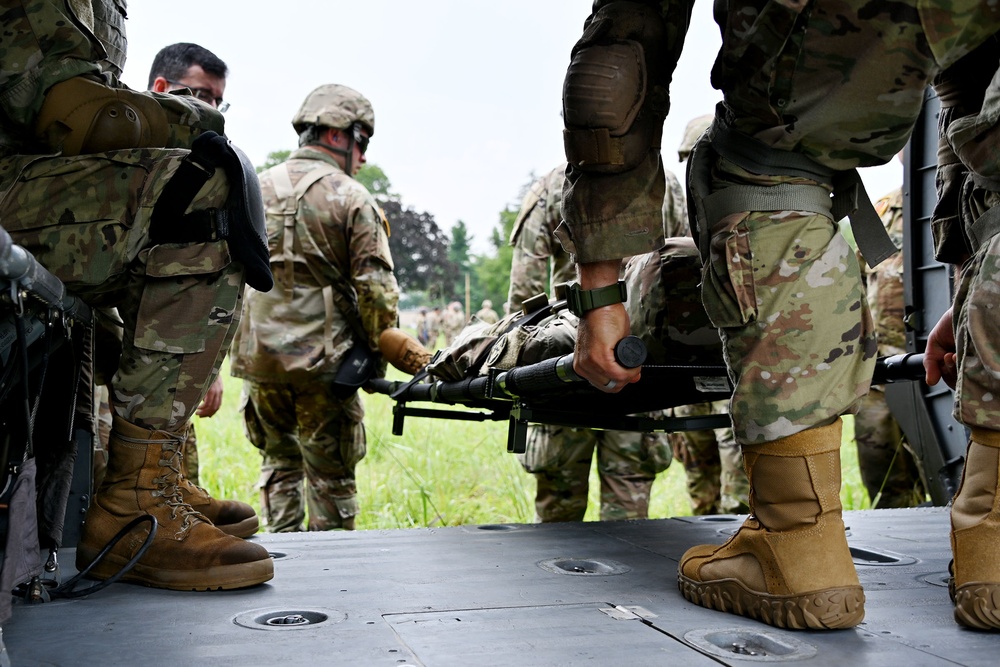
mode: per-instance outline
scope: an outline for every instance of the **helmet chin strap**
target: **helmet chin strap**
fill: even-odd
[[[356,142],[354,136],[353,131],[346,133],[348,140],[348,146],[346,150],[323,142],[316,142],[321,146],[335,153],[343,155],[345,159],[345,170],[348,176],[353,177],[353,150]],[[339,133],[345,133],[345,130],[336,128]]]

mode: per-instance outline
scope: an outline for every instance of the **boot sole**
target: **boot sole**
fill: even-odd
[[[250,587],[273,579],[273,559],[269,558],[251,562],[216,566],[195,570],[172,570],[151,567],[138,563],[122,577],[120,581],[140,584],[157,588],[186,591],[230,590]],[[110,552],[88,575],[92,579],[104,580],[116,575],[128,561]],[[77,566],[79,571],[94,560],[99,552],[80,545],[77,552]]]
[[[1000,630],[1000,584],[990,583],[969,583],[957,588],[954,593],[953,598],[955,605],[954,617],[957,623],[966,627],[979,630]]]
[[[769,595],[749,590],[737,580],[725,579],[708,582],[698,582],[678,573],[678,586],[683,596],[689,601],[706,608],[748,617],[779,628],[821,630],[850,628],[860,623],[864,617],[864,592],[860,586],[832,588],[800,595]]]

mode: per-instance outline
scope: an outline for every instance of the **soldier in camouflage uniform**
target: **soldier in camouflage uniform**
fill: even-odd
[[[499,318],[498,314],[492,307],[492,301],[486,298],[482,303],[481,309],[475,313],[475,317],[481,321],[488,324],[492,324],[497,322]]]
[[[430,343],[430,336],[429,315],[427,307],[421,307],[419,310],[417,319],[415,325],[416,334],[418,341],[422,344],[426,345]]]
[[[672,434],[671,438],[675,457],[682,462],[685,470],[687,488],[694,516],[724,513],[745,513],[748,508],[749,482],[743,469],[742,454],[730,427],[697,431],[683,431]],[[704,115],[692,119],[686,126],[678,151],[679,162],[686,162],[697,141],[711,125],[714,115]],[[712,402],[680,406],[672,410],[675,417],[691,417],[726,413],[728,409],[727,401]],[[692,236],[685,207],[683,211],[683,227],[677,226],[675,235]]]
[[[229,67],[212,52],[196,44],[179,43],[165,47],[158,52],[150,68],[148,90],[162,94],[189,87],[194,97],[223,112],[229,105],[222,101]],[[95,383],[95,403],[98,429],[94,452],[94,488],[98,487],[104,476],[107,462],[107,445],[112,418],[106,385],[101,381]],[[95,328],[96,348],[98,355],[110,346],[120,349],[122,334],[117,311],[110,309],[96,313],[99,324]],[[199,485],[199,462],[195,424],[193,420],[188,423],[185,441],[182,448],[183,473],[191,485]],[[213,417],[221,406],[224,390],[221,377],[217,375],[195,412],[199,418]],[[259,525],[251,506],[240,503],[247,519],[235,533],[226,525],[219,526],[224,532],[247,538],[258,531]],[[103,380],[98,372],[96,380]]]
[[[436,347],[439,339],[444,330],[444,312],[440,306],[435,306],[428,314],[428,344],[432,349]]]
[[[684,466],[687,490],[693,515],[735,514],[748,512],[749,483],[743,470],[741,451],[733,436],[731,427],[690,431],[681,431],[671,435],[674,457]],[[672,414],[676,417],[694,417],[725,413],[728,407],[726,400],[680,406],[673,409]]]
[[[380,335],[397,324],[398,290],[388,243],[389,226],[382,211],[365,187],[353,178],[365,161],[364,152],[374,131],[374,112],[367,98],[343,85],[322,85],[308,95],[292,121],[301,145],[286,161],[259,175],[266,208],[271,262],[279,282],[271,293],[248,294],[245,315],[232,351],[232,374],[245,379],[243,407],[247,436],[262,451],[261,500],[269,532],[301,530],[308,509],[308,530],[354,529],[357,512],[355,468],[366,452],[362,402],[356,391],[342,392],[332,383],[353,346],[364,346],[377,355]]]
[[[190,43],[177,43],[166,46],[157,53],[150,68],[147,89],[156,92],[170,92],[188,87],[196,98],[224,113],[230,105],[223,100],[229,67],[215,54],[199,45]],[[196,428],[193,420],[190,424],[183,448],[184,473],[194,486],[199,484],[199,463]],[[199,418],[209,418],[215,415],[221,406],[224,389],[221,377],[217,375],[195,413]],[[255,533],[258,526],[254,526]]]
[[[445,309],[439,321],[445,340],[446,345],[452,343],[465,326],[467,322],[462,306],[458,301],[452,301]]]
[[[240,243],[253,236],[249,223],[259,202],[230,195],[230,182],[241,171],[212,167],[221,154],[241,160],[224,139],[207,131],[223,132],[222,115],[191,96],[129,91],[119,80],[126,52],[124,0],[82,0],[71,2],[26,1],[5,6],[0,34],[0,219],[13,238],[94,308],[117,308],[124,324],[124,340],[110,395],[113,414],[107,472],[90,505],[76,556],[79,570],[94,563],[91,575],[102,580],[118,573],[141,544],[140,534],[117,543],[100,563],[94,559],[122,527],[148,513],[159,523],[155,538],[124,580],[178,590],[238,588],[266,581],[273,577],[273,562],[264,548],[225,533],[212,522],[239,532],[244,521],[256,523],[256,516],[246,504],[215,500],[183,478],[180,449],[186,425],[217,372],[239,316],[245,275],[259,288],[269,289],[271,276],[256,260],[255,246]],[[214,208],[233,215],[229,232],[220,232]],[[193,168],[204,177],[189,178]]]
[[[884,387],[875,384],[864,398],[854,419],[854,433],[857,446],[860,474],[874,508],[912,507],[924,502],[926,494],[919,466],[886,402]],[[904,310],[903,256],[899,252],[865,274],[867,297],[878,339],[879,355],[893,355],[906,353]],[[903,222],[903,196],[901,187],[876,203],[876,209],[895,245],[902,248]]]
[[[564,163],[532,183],[523,199],[508,242],[513,248],[510,282],[507,303],[511,312],[520,311],[524,300],[536,295],[550,293],[550,287],[575,280],[576,268],[570,255],[562,247],[554,235],[555,228],[561,220],[560,207],[565,168]]]
[[[651,489],[657,474],[668,467],[671,461],[669,439],[663,434],[627,432],[535,424],[528,429],[525,453],[518,456],[522,466],[536,478],[536,519],[541,522],[578,521],[583,520],[587,507],[591,463],[596,453],[601,490],[600,520],[647,519]],[[561,220],[560,205],[565,167],[564,163],[534,182],[524,197],[509,240],[514,249],[508,298],[511,308],[519,310],[525,300],[539,294],[552,293],[553,286],[576,279],[576,267],[555,238],[554,231]],[[674,211],[674,202],[664,202],[664,210]],[[680,192],[679,184],[671,192]]]
[[[713,84],[724,93],[711,130],[695,148],[687,174],[704,266],[703,296],[708,315],[721,330],[734,390],[729,409],[751,483],[752,515],[726,544],[688,549],[679,563],[679,586],[689,601],[756,618],[780,627],[839,628],[854,626],[864,618],[864,598],[846,541],[839,498],[841,415],[855,410],[868,389],[877,350],[858,265],[835,223],[847,212],[866,260],[874,266],[892,251],[861,184],[855,168],[884,164],[904,146],[922,107],[925,87],[932,80],[943,104],[939,158],[938,256],[957,263],[969,257],[955,306],[938,325],[928,345],[928,382],[961,375],[956,410],[972,433],[965,478],[952,508],[956,619],[975,628],[1000,629],[1000,565],[993,556],[1000,538],[996,515],[1000,464],[1000,412],[992,403],[999,394],[995,279],[1000,259],[995,211],[998,167],[995,34],[1000,26],[1000,6],[966,0],[882,4],[827,0],[733,0],[717,8],[724,42],[712,72]],[[657,220],[661,201],[659,139],[669,102],[669,85],[691,14],[691,0],[598,1],[572,54],[563,90],[568,168],[563,202],[565,245],[577,256],[584,290],[613,285],[623,256],[649,251],[661,243]],[[591,311],[581,320],[574,368],[594,384],[612,393],[641,373],[613,363],[613,344],[629,331],[625,308],[614,304]]]

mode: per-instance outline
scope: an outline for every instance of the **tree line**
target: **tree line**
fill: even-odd
[[[401,196],[393,191],[390,180],[380,167],[369,162],[359,170],[356,179],[368,189],[384,212],[390,224],[389,243],[395,267],[394,271],[402,293],[400,308],[432,307],[457,301],[465,306],[466,284],[468,280],[470,311],[475,312],[485,298],[491,300],[498,311],[507,298],[512,250],[507,244],[518,210],[509,206],[501,211],[488,239],[490,251],[485,255],[471,252],[472,237],[464,221],[458,219],[446,233],[431,213],[418,211],[404,204]],[[265,163],[257,167],[258,172],[287,160],[291,150],[270,152]]]

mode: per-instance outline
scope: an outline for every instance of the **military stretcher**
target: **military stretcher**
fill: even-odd
[[[635,336],[627,336],[616,345],[616,358],[626,367],[642,367],[641,379],[613,395],[600,391],[574,372],[572,353],[509,369],[490,368],[483,374],[471,374],[458,382],[434,379],[426,370],[407,381],[370,380],[366,387],[369,391],[387,395],[394,401],[392,433],[402,435],[406,416],[477,421],[508,421],[507,452],[519,453],[525,452],[527,426],[532,423],[641,432],[670,432],[709,429],[729,426],[729,415],[725,413],[682,417],[665,414],[666,410],[679,406],[728,399],[732,391],[726,366],[721,358],[712,365],[645,364],[647,354],[644,342]],[[883,384],[923,379],[923,354],[909,353],[878,358],[872,384]],[[462,408],[431,408],[411,405],[415,403],[457,406]]]

